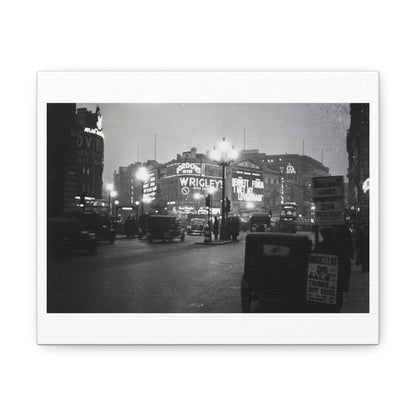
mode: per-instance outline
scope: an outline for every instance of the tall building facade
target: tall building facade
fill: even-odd
[[[350,104],[350,112],[351,118],[350,127],[347,133],[347,142],[348,160],[349,164],[348,169],[348,204],[351,211],[357,222],[364,222],[368,224],[369,218],[369,170],[370,166],[369,147],[369,104]]]
[[[256,149],[242,151],[242,157],[248,157],[262,167],[265,177],[265,208],[272,211],[279,210],[281,206],[292,201],[298,205],[298,213],[306,218],[311,218],[312,210],[312,177],[329,176],[329,168],[324,166],[323,164],[307,155],[289,154],[278,154],[268,155],[260,152]]]
[[[83,109],[77,109],[75,104],[55,104],[47,104],[47,208],[49,217],[57,217],[62,216],[64,212],[79,209],[81,195],[90,201],[102,198],[102,180],[104,149],[104,135],[102,129],[102,116],[98,106],[95,113]]]

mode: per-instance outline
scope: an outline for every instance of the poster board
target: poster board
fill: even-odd
[[[315,302],[333,305],[336,305],[336,299],[338,275],[338,257],[339,256],[315,253],[309,255],[307,287],[307,301]]]
[[[315,205],[315,225],[336,225],[345,223],[344,216],[345,209],[344,186],[344,180],[343,176],[329,176],[327,177],[318,177],[312,178],[313,192],[313,201]]]

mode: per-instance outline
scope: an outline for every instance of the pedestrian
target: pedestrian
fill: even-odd
[[[219,228],[219,224],[218,219],[215,215],[214,219],[213,230],[215,238],[215,240],[218,240]]]
[[[351,269],[351,264],[350,259],[353,259],[354,253],[350,230],[345,226],[338,226],[336,227],[326,227],[319,231],[324,241],[316,243],[314,251],[316,253],[334,255],[338,256],[338,269],[337,292],[337,296],[336,305],[330,305],[325,309],[329,312],[339,312],[343,305],[343,294],[349,290],[349,284]]]

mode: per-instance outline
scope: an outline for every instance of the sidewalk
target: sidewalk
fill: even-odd
[[[351,268],[351,272],[349,290],[348,292],[344,293],[344,302],[343,307],[341,311],[343,313],[369,313],[369,272],[361,272],[361,266],[357,266],[354,261],[352,261]]]

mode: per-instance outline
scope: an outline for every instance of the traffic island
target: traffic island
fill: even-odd
[[[203,241],[199,242],[195,242],[196,245],[203,245],[212,246],[229,244],[233,242],[232,240],[214,240],[210,241],[206,241],[208,242]]]

